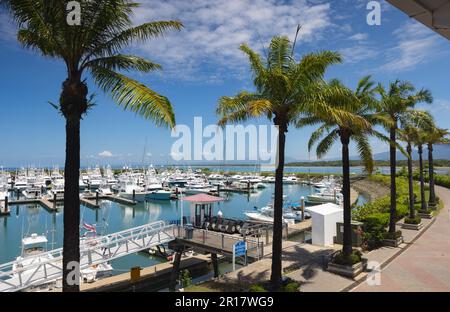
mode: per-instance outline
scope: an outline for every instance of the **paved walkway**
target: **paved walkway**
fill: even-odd
[[[343,277],[323,270],[324,257],[342,246],[337,245],[327,248],[298,243],[290,241],[283,241],[283,248],[282,265],[286,275],[301,283],[300,291],[305,292],[372,291],[450,291],[450,224],[449,220],[450,200],[450,190],[437,187],[437,195],[445,202],[445,207],[433,223],[429,220],[423,219],[424,228],[419,231],[402,229],[405,243],[396,248],[386,247],[379,248],[363,255],[370,261],[375,261],[382,264],[381,281],[381,286],[369,286],[366,282],[368,273],[364,272],[358,276],[356,280]],[[209,284],[214,288],[229,289],[230,285],[238,284],[247,286],[269,280],[270,274],[271,256],[267,254],[263,259],[224,276]],[[396,225],[400,230],[402,220]],[[411,244],[418,236],[418,239]]]
[[[435,223],[416,240],[413,245],[402,253],[383,269],[381,275],[381,285],[377,286],[370,286],[366,283],[363,283],[351,291],[374,292],[381,292],[394,291],[398,292],[437,291],[450,291],[450,223],[449,219],[450,203],[450,190],[440,187],[436,187],[437,194],[445,204],[445,206],[437,217]]]

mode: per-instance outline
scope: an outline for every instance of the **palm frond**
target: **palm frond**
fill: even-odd
[[[143,58],[137,56],[129,55],[124,55],[120,54],[112,56],[99,58],[90,61],[85,64],[84,67],[102,67],[112,71],[125,70],[127,71],[134,70],[142,72],[148,72],[161,69],[160,65],[149,61]]]
[[[140,83],[128,77],[103,67],[97,66],[90,66],[90,69],[97,84],[106,92],[111,94],[113,99],[121,106],[147,119],[152,119],[158,125],[175,126],[175,116],[170,101],[165,97],[159,94]]]
[[[372,174],[374,167],[374,163],[372,154],[372,150],[367,136],[363,134],[358,134],[360,135],[356,135],[352,136],[352,138],[356,143],[357,150],[364,164],[366,170],[368,174]]]
[[[325,136],[320,142],[317,146],[316,151],[317,157],[320,159],[327,154],[333,145],[334,143],[339,137],[338,131],[335,129]]]

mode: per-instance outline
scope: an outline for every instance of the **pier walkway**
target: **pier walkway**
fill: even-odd
[[[130,229],[96,238],[89,239],[85,239],[80,242],[80,270],[85,269],[93,265],[99,264],[147,249],[157,245],[167,243],[175,239],[176,233],[174,225],[167,225],[163,222],[159,221]],[[27,263],[25,267],[22,267],[15,261],[0,265],[0,292],[10,292],[19,291],[28,287],[48,283],[56,280],[62,278],[62,253],[63,249],[59,248],[48,252],[50,256],[46,257],[47,253],[30,256],[26,258]]]

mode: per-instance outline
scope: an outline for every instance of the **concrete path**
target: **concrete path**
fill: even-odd
[[[374,292],[383,292],[394,291],[398,292],[437,291],[450,291],[450,223],[449,219],[450,203],[450,190],[442,187],[436,187],[437,194],[445,204],[444,208],[436,218],[434,224],[417,239],[414,244],[402,253],[383,269],[381,273],[381,284],[378,286],[370,286],[366,283],[362,283],[351,291]]]

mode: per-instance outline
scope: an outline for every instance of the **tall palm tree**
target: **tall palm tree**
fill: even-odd
[[[414,199],[413,178],[413,166],[412,151],[412,147],[418,135],[417,128],[411,125],[406,125],[398,132],[399,136],[399,139],[407,143],[406,152],[407,150],[407,158],[408,176],[409,198],[409,218],[415,218],[415,203]]]
[[[424,130],[422,129],[428,128],[432,123],[432,117],[429,113],[425,111],[415,110],[410,110],[404,114],[400,120],[401,127],[398,131],[398,136],[400,140],[407,143],[406,149],[407,155],[408,178],[409,198],[409,218],[415,218],[415,205],[413,183],[413,166],[412,147],[415,143],[421,139],[421,134]]]
[[[67,21],[66,2],[57,0],[5,0],[4,3],[19,26],[18,39],[23,46],[39,52],[44,56],[62,60],[67,68],[67,77],[62,85],[58,108],[66,120],[66,142],[64,216],[63,265],[63,291],[79,291],[78,283],[71,283],[66,279],[71,271],[80,274],[73,262],[80,263],[79,243],[80,206],[79,195],[80,139],[80,121],[89,108],[88,91],[85,74],[90,73],[94,81],[120,105],[146,118],[153,120],[159,125],[175,126],[175,119],[171,104],[168,99],[121,72],[126,71],[135,71],[147,73],[161,68],[159,65],[138,56],[121,54],[126,47],[136,42],[143,42],[162,35],[169,29],[181,30],[182,24],[176,21],[162,21],[146,23],[138,26],[132,26],[131,15],[138,4],[128,0],[106,0],[100,1],[78,0],[81,6],[81,26],[70,26]]]
[[[377,88],[380,95],[379,107],[378,110],[390,119],[392,123],[390,127],[385,127],[389,133],[390,143],[390,176],[391,180],[390,195],[390,212],[389,233],[394,233],[396,229],[397,212],[396,205],[396,154],[397,150],[396,139],[398,128],[398,124],[403,115],[413,108],[417,104],[421,102],[432,103],[432,98],[431,93],[427,90],[423,89],[415,93],[415,87],[410,83],[397,80],[389,84],[388,90],[385,90],[381,85]]]
[[[434,175],[433,152],[433,146],[439,144],[445,144],[450,145],[450,139],[446,137],[450,134],[450,132],[446,129],[439,128],[435,126],[432,126],[425,131],[425,139],[428,149],[429,174],[429,197],[428,206],[435,207],[437,203],[436,202]]]
[[[347,260],[352,253],[350,186],[350,175],[349,144],[352,139],[356,142],[357,150],[365,166],[367,172],[371,174],[374,166],[371,147],[369,141],[369,136],[374,136],[386,141],[390,140],[372,127],[377,124],[384,124],[388,125],[390,121],[380,114],[375,112],[374,84],[370,79],[370,75],[360,80],[358,84],[357,89],[353,92],[347,88],[339,80],[333,80],[329,83],[331,87],[343,89],[336,95],[326,96],[325,101],[334,108],[347,111],[349,114],[348,118],[340,118],[324,113],[316,113],[302,118],[297,122],[297,126],[313,125],[320,124],[319,128],[313,132],[309,141],[308,146],[309,151],[320,140],[317,146],[316,151],[318,158],[322,158],[330,149],[335,142],[339,140],[342,145],[342,158],[343,180],[342,192],[343,196],[344,220],[343,247],[343,255]]]
[[[247,55],[254,78],[255,92],[242,91],[233,97],[222,97],[218,102],[217,113],[221,117],[219,124],[224,125],[230,122],[241,122],[252,118],[265,117],[272,121],[278,128],[277,162],[275,180],[274,219],[273,236],[271,278],[272,287],[276,290],[281,286],[282,216],[283,173],[284,171],[286,134],[289,126],[301,112],[327,111],[330,115],[346,115],[345,112],[341,112],[328,107],[319,94],[322,90],[322,78],[327,68],[331,65],[341,62],[341,56],[334,52],[326,51],[304,55],[298,63],[293,56],[293,44],[285,37],[274,37],[264,59],[246,45],[241,45],[240,49]]]
[[[425,193],[424,176],[423,171],[424,173],[423,158],[423,147],[426,143],[425,138],[425,136],[423,132],[419,132],[414,142],[418,150],[419,160],[419,181],[420,187],[421,205],[421,209],[419,209],[423,211],[427,210],[427,206],[425,198]]]

